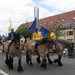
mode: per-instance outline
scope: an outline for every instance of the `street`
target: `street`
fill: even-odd
[[[18,61],[17,57],[14,58],[14,62],[13,63],[14,69],[13,70],[9,70],[4,61],[5,61],[5,54],[4,53],[0,53],[0,75],[75,75],[75,58],[72,58],[62,57],[62,60],[63,66],[60,67],[56,64],[55,63],[51,65],[50,66],[47,61],[47,67],[47,68],[48,69],[44,70],[39,66],[41,65],[36,62],[36,56],[32,56],[32,58],[33,66],[31,66],[27,64],[26,63],[26,56],[23,56],[22,58],[22,62],[23,72],[20,72],[20,74],[17,70],[18,65]],[[53,60],[58,57],[56,56],[51,56],[51,59]]]

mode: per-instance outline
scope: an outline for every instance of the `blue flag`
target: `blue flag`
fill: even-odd
[[[40,32],[41,32],[43,37],[47,37],[49,33],[49,31],[43,27],[41,25]]]
[[[0,34],[0,40],[2,40],[2,36]]]
[[[36,26],[36,17],[32,24],[30,28],[29,27],[29,31],[33,34],[35,32]]]

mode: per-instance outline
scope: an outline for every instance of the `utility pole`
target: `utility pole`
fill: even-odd
[[[39,28],[39,24],[38,26],[39,22],[38,24],[39,20],[39,8],[35,6],[34,7],[34,20],[36,17],[36,28]]]

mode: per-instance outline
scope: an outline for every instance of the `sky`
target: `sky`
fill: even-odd
[[[74,10],[75,10],[75,0],[0,0],[0,35],[4,35],[3,34],[5,35],[5,33],[8,33],[8,28],[10,24],[10,18],[12,22],[12,29],[13,27],[16,31],[17,27],[19,27],[20,25],[20,24],[32,21],[34,20],[34,8],[35,6],[39,8],[39,19],[55,15],[67,12]]]

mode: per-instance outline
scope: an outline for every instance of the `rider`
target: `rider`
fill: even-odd
[[[37,28],[36,28],[34,33],[33,34],[32,38],[35,42],[35,51],[33,52],[37,52],[37,47],[40,39],[41,40],[43,38],[42,34],[40,31],[39,32]]]
[[[54,29],[52,29],[52,32],[50,34],[50,38],[53,39],[54,45],[53,44],[53,49],[56,50],[55,45],[56,47],[56,40],[57,38],[55,32],[57,31]]]
[[[13,38],[16,33],[15,31],[14,33],[14,28],[11,28],[11,32],[9,33],[8,34],[8,51],[9,49],[9,48],[13,39]]]

